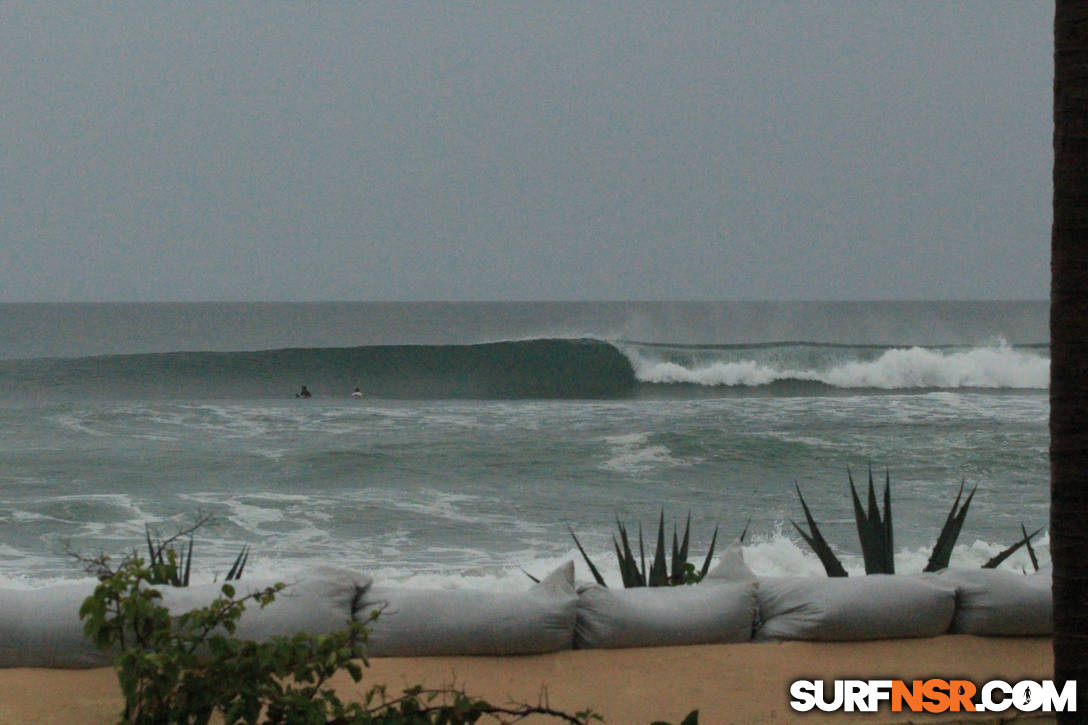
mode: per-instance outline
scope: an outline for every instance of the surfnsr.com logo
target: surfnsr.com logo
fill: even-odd
[[[949,680],[932,678],[925,680],[833,680],[828,688],[823,680],[797,680],[790,685],[790,706],[794,711],[807,712],[816,709],[827,712],[876,712],[886,702],[892,712],[940,713],[945,712],[1001,712],[1013,709],[1022,712],[1076,712],[1076,681],[1067,681],[1060,689],[1052,680],[1008,682],[994,679],[979,686],[968,680]]]

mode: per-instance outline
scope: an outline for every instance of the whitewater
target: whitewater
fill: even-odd
[[[855,352],[855,349],[819,345],[815,343],[784,343],[747,348],[731,348],[733,355],[749,353],[747,359],[714,361],[686,365],[648,354],[636,345],[624,345],[625,351],[631,359],[637,379],[647,383],[670,384],[683,383],[704,386],[736,387],[758,387],[781,381],[802,381],[822,383],[837,388],[867,388],[887,390],[976,388],[1021,389],[1047,389],[1049,382],[1049,359],[1037,349],[1014,349],[1006,340],[1000,339],[986,346],[960,350],[930,349],[918,346],[880,350],[876,359],[847,359],[845,354],[816,367],[790,367],[788,363],[763,361],[768,350],[787,352],[792,348],[808,350],[824,347],[833,352]]]
[[[0,586],[35,587],[84,576],[67,551],[121,555],[142,545],[146,525],[165,536],[205,512],[213,516],[195,540],[197,577],[222,575],[242,545],[252,546],[251,573],[277,574],[322,562],[347,566],[413,585],[515,589],[573,557],[581,579],[589,576],[567,529],[572,528],[609,579],[618,579],[611,539],[617,518],[653,538],[661,509],[670,525],[692,514],[693,552],[701,558],[716,526],[722,543],[748,530],[743,546],[750,565],[762,575],[821,572],[790,521],[802,522],[797,486],[850,571],[861,569],[847,479],[891,478],[898,570],[920,570],[960,484],[979,487],[952,562],[977,565],[1048,520],[1048,357],[1046,303],[686,303],[385,303],[138,305],[0,305]],[[1032,541],[1042,563],[1048,560],[1046,530]],[[1033,567],[1025,551],[1004,566]],[[315,392],[309,401],[292,397],[302,383]]]

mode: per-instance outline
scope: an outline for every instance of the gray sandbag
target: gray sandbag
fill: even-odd
[[[712,584],[730,581],[735,582],[744,582],[757,580],[756,576],[747,565],[744,559],[742,546],[739,539],[730,543],[722,553],[718,564],[709,570],[701,583]]]
[[[292,636],[297,633],[326,634],[345,630],[352,620],[354,612],[361,606],[364,591],[370,586],[370,578],[347,569],[320,566],[279,580],[288,586],[275,595],[275,600],[262,609],[257,601],[247,601],[234,636],[240,639],[263,641],[275,636]],[[159,587],[163,595],[162,602],[174,616],[206,606],[220,596],[223,582],[179,588]],[[235,598],[258,592],[274,585],[278,580],[266,579],[243,579],[229,583],[235,588]]]
[[[957,594],[955,615],[951,627],[952,632],[982,635],[1002,635],[1015,636],[1048,635],[1053,633],[1053,617],[1052,578],[1049,570],[1027,575],[999,569],[944,569],[935,576],[955,585]]]
[[[593,584],[579,588],[575,642],[575,648],[617,648],[741,642],[750,640],[757,610],[756,581],[715,583],[705,580],[697,586],[612,589]]]
[[[955,611],[956,587],[932,577],[874,574],[865,576],[838,578],[806,577],[760,578],[759,585],[760,625],[754,637],[757,641],[783,640],[846,641],[937,636],[948,631]]]
[[[365,621],[374,610],[380,611],[377,619],[367,624],[369,630],[367,653],[374,656],[504,655],[544,653],[572,648],[577,597],[573,584],[573,562],[568,562],[526,592],[508,593],[461,589],[447,590],[373,586],[365,593],[363,606],[356,613],[356,621]]]
[[[93,594],[97,581],[88,581],[83,583],[30,590],[0,590],[0,667],[84,668],[105,666],[110,663],[111,657],[97,648],[84,634],[78,611],[86,598]]]

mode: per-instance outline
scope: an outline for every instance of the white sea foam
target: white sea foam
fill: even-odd
[[[752,361],[726,362],[716,362],[699,366],[689,367],[673,362],[659,362],[645,360],[636,354],[633,361],[637,379],[644,382],[661,383],[687,383],[710,386],[756,386],[765,385],[781,379],[815,379],[812,372],[782,370]]]
[[[667,445],[651,444],[649,433],[634,433],[606,437],[604,441],[609,447],[609,458],[600,465],[602,469],[628,474],[638,474],[661,468],[692,465],[699,462],[698,458],[685,459],[673,457]]]
[[[1049,383],[1049,360],[1034,353],[1014,349],[1005,342],[992,347],[977,348],[962,352],[944,352],[918,348],[890,350],[871,363],[848,363],[828,371],[822,380],[838,387],[905,388],[1032,388],[1045,389]]]
[[[429,564],[415,563],[409,566],[391,566],[383,563],[356,561],[338,563],[366,572],[380,582],[400,586],[451,589],[468,588],[496,591],[520,591],[531,584],[528,574],[540,579],[567,561],[574,561],[576,581],[592,581],[594,577],[576,547],[558,552],[546,553],[523,550],[498,555],[471,549],[449,550],[442,552],[445,562],[434,561]],[[813,552],[796,540],[779,531],[762,537],[753,537],[742,548],[745,561],[757,576],[826,576],[823,566]],[[1005,545],[977,540],[970,544],[961,543],[953,550],[950,565],[954,567],[976,568],[1004,549]],[[611,549],[592,547],[587,552],[609,586],[621,587],[622,581],[614,553]],[[923,547],[915,549],[900,549],[895,556],[896,571],[900,573],[921,572],[928,562],[931,551]],[[1034,568],[1026,551],[1019,551],[1000,565],[1004,570],[1032,572]],[[839,557],[850,576],[864,576],[864,563],[860,555],[838,552]],[[1049,563],[1049,540],[1044,533],[1033,545],[1041,567]],[[257,562],[251,576],[278,576],[276,568],[283,565]],[[700,567],[703,551],[691,555],[691,561]],[[449,562],[448,554],[452,554],[460,563]],[[719,557],[712,558],[712,566],[718,563]]]
[[[889,349],[874,360],[843,361],[816,368],[793,367],[782,363],[748,360],[724,360],[687,365],[656,359],[647,353],[631,348],[624,350],[631,360],[638,380],[651,383],[682,383],[709,386],[762,386],[781,380],[795,380],[817,382],[841,388],[907,389],[928,388],[989,388],[1044,389],[1049,386],[1049,359],[1031,350],[1017,349],[1000,339],[992,345],[957,351],[916,347]]]
[[[574,561],[576,581],[592,581],[592,575],[576,547],[549,552],[526,550],[507,552],[501,555],[473,549],[452,549],[431,552],[434,558],[428,563],[390,564],[387,559],[345,550],[341,547],[339,553],[325,552],[316,560],[290,559],[254,551],[246,565],[245,578],[292,580],[316,564],[328,564],[366,573],[382,584],[411,587],[450,589],[476,589],[490,591],[521,591],[532,585],[528,574],[540,579],[567,561]],[[802,544],[780,532],[761,537],[754,537],[742,547],[745,561],[757,576],[826,576],[817,557]],[[0,571],[0,589],[30,589],[89,580],[76,566],[70,572],[48,577]],[[1006,546],[977,540],[955,546],[950,566],[969,568],[979,567]],[[592,547],[587,551],[609,586],[622,587],[614,552],[609,549]],[[894,558],[898,573],[919,573],[928,561],[930,549],[923,548],[898,550]],[[193,570],[193,583],[204,583],[220,580],[230,563],[225,559],[220,566],[206,566]],[[1029,573],[1035,570],[1026,551],[1020,550],[1000,565],[1002,569]],[[864,566],[860,555],[839,553],[840,559],[850,576],[864,575]],[[1041,567],[1050,563],[1048,537],[1044,533],[1033,545]],[[697,566],[701,565],[702,552],[697,552],[690,558]],[[17,553],[0,548],[0,556]]]
[[[62,427],[70,430],[88,435],[99,437],[109,435],[106,433],[98,430],[92,427],[85,418],[86,413],[79,411],[69,413],[47,416],[50,420]]]

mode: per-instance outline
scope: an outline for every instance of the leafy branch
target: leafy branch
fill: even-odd
[[[176,587],[189,587],[193,556],[195,532],[212,521],[212,514],[199,511],[193,524],[164,539],[153,540],[150,525],[145,523],[145,538],[148,554],[148,568],[151,573],[149,584],[164,584]],[[118,569],[137,556],[135,550],[121,559],[119,566],[115,568],[111,558],[102,553],[92,558],[75,551],[69,543],[66,547],[66,553],[78,561],[87,573],[101,580],[105,580],[115,575]],[[248,559],[249,546],[244,545],[226,575],[225,581],[240,580]],[[187,542],[179,547],[178,542],[187,538]]]
[[[333,676],[343,670],[357,683],[362,680],[368,624],[381,614],[376,612],[364,622],[346,621],[344,630],[322,635],[303,633],[257,642],[235,638],[238,621],[248,605],[269,606],[286,586],[281,583],[242,596],[228,581],[211,604],[174,617],[163,604],[158,579],[162,572],[133,553],[115,567],[103,556],[93,559],[107,572],[79,610],[85,632],[101,649],[114,652],[117,675],[125,701],[122,722],[127,725],[206,725],[216,714],[225,724],[282,725],[297,723],[329,725],[467,725],[487,716],[499,724],[515,723],[536,715],[578,725],[601,719],[589,710],[570,714],[549,706],[545,699],[536,705],[497,706],[453,688],[433,689],[410,687],[391,699],[381,684],[368,689],[361,702],[343,702],[328,685]],[[167,555],[164,562],[173,566],[178,562]]]

